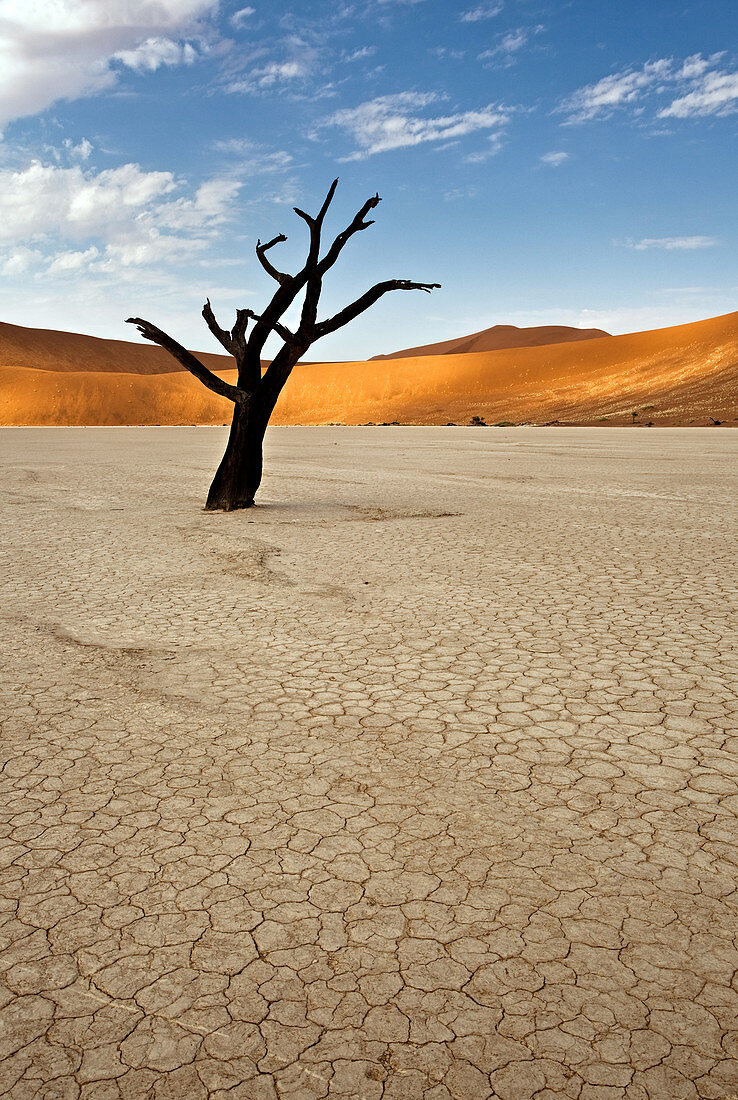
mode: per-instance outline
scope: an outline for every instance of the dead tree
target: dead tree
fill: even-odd
[[[323,280],[351,238],[374,223],[366,217],[380,202],[379,194],[367,200],[351,221],[321,256],[321,237],[325,218],[339,181],[334,180],[316,217],[296,207],[294,212],[308,224],[309,238],[307,257],[301,269],[294,276],[277,269],[267,255],[271,248],[287,239],[282,233],[263,244],[258,239],[255,252],[264,270],[279,284],[270,302],[259,316],[250,309],[237,309],[235,326],[229,331],[219,326],[208,299],[201,312],[211,332],[236,362],[238,374],[235,386],[210,371],[199,359],[158,327],[141,318],[129,318],[127,323],[135,324],[143,337],[165,349],[183,366],[211,390],[233,402],[234,412],[226,450],[208,493],[206,509],[228,511],[252,506],[262,478],[263,442],[266,428],[279,396],[295,365],[315,341],[341,328],[368,309],[386,293],[396,290],[420,290],[428,292],[441,285],[396,279],[379,282],[333,316],[319,321],[317,315]],[[300,293],[305,292],[299,324],[293,333],[281,320]],[[261,359],[265,342],[273,332],[282,340],[282,346],[263,373]]]

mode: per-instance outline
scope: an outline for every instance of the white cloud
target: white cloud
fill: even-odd
[[[568,153],[561,151],[552,151],[542,155],[539,159],[542,163],[551,167],[556,167],[560,166],[568,160],[570,155]]]
[[[133,49],[119,51],[113,55],[114,60],[119,61],[127,67],[138,72],[152,72],[163,65],[172,66],[183,64],[192,64],[197,56],[195,49],[188,43],[182,44],[167,38],[151,37]]]
[[[461,22],[476,22],[492,18],[496,16],[503,10],[503,3],[490,3],[481,5],[463,12],[460,17]]]
[[[63,168],[36,161],[20,172],[0,171],[0,241],[34,240],[59,231],[69,240],[80,240],[91,234],[102,233],[121,223],[130,221],[132,212],[137,212],[177,187],[174,178],[170,172],[143,172],[138,165],[130,164],[100,172],[86,172],[79,166]]]
[[[137,265],[174,263],[204,250],[230,215],[243,183],[233,176],[217,177],[203,182],[191,195],[177,195],[186,185],[168,172],[146,172],[134,163],[100,172],[77,165],[63,167],[35,162],[21,171],[0,170],[0,246],[6,246],[1,261],[5,275],[44,269],[46,275],[57,276],[83,271],[112,272]]]
[[[70,157],[74,157],[84,161],[88,160],[93,150],[93,145],[86,138],[82,138],[80,142],[76,145],[69,139],[64,140],[63,145]]]
[[[629,70],[613,74],[578,90],[560,105],[559,110],[567,114],[571,121],[584,121],[608,114],[615,108],[634,103],[643,90],[659,81],[669,79],[671,62],[661,59],[645,64],[641,70]]]
[[[37,249],[30,249],[25,246],[21,245],[7,252],[0,266],[0,272],[4,275],[12,277],[22,275],[41,262],[44,257],[42,252]]]
[[[282,56],[247,69],[245,65],[243,75],[235,75],[224,84],[224,91],[231,94],[256,94],[271,90],[282,91],[290,89],[300,82],[309,78],[316,69],[321,53],[320,49],[299,35],[294,34],[272,45],[272,51],[280,52]],[[259,48],[254,55],[262,58],[267,51],[263,48]],[[253,62],[253,55],[247,62]]]
[[[355,49],[343,57],[344,62],[352,62],[372,56],[376,53],[376,47],[374,46],[367,45]]]
[[[488,145],[486,149],[478,150],[464,157],[465,162],[474,164],[478,163],[482,163],[499,153],[503,144],[502,135],[499,131],[490,135],[488,139]]]
[[[452,140],[478,130],[500,128],[508,121],[508,115],[504,108],[490,105],[480,109],[433,117],[424,117],[417,113],[439,99],[435,93],[404,92],[393,95],[381,96],[353,108],[338,110],[324,122],[322,126],[336,126],[348,132],[359,146],[346,160],[360,160],[378,153],[429,142]]]
[[[115,58],[144,70],[160,64],[182,63],[192,59],[188,49],[170,40],[172,34],[198,33],[198,20],[217,11],[218,0],[32,0],[0,0],[0,125],[14,119],[38,113],[57,101],[96,93],[111,87],[116,83]]]
[[[429,53],[441,60],[443,60],[447,58],[453,60],[462,60],[466,54],[466,50],[453,49],[441,46],[437,46],[429,49]]]
[[[283,150],[269,151],[248,139],[242,138],[233,138],[224,140],[216,140],[211,147],[218,152],[234,156],[240,158],[239,169],[239,178],[264,173],[268,173],[286,170],[292,166],[293,155]]]
[[[225,91],[232,94],[252,93],[265,90],[283,84],[306,77],[309,72],[309,66],[305,61],[292,60],[281,62],[272,62],[260,67],[254,68],[246,78],[233,81],[226,85]]]
[[[715,67],[723,55],[718,52],[706,58],[696,53],[681,62],[664,58],[650,61],[638,69],[631,68],[614,73],[576,91],[559,105],[557,111],[567,115],[569,123],[609,117],[616,109],[628,109],[637,114],[644,110],[644,100],[651,96],[679,93],[672,103],[657,112],[659,118],[682,118],[704,115],[726,115],[738,109],[738,73],[719,72]]]
[[[92,246],[84,251],[71,251],[61,252],[57,254],[47,269],[47,274],[56,274],[77,271],[88,266],[95,259],[100,255],[98,247]]]
[[[496,45],[481,52],[478,56],[478,60],[495,60],[507,66],[515,63],[517,54],[527,45],[532,35],[540,34],[545,28],[541,24],[528,28],[518,28],[501,36]]]
[[[670,117],[679,118],[712,115],[723,116],[738,110],[738,73],[711,72],[705,75],[694,90],[674,100],[670,105],[659,112],[657,117],[664,118]]]
[[[649,238],[644,238],[637,242],[630,240],[626,241],[627,246],[638,251],[642,251],[654,249],[671,251],[676,250],[697,250],[716,246],[719,242],[716,238],[707,236],[683,236],[681,237]]]
[[[247,6],[237,11],[231,16],[229,21],[235,29],[241,29],[255,12],[255,8]]]

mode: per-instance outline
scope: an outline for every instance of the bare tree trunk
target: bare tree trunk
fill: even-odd
[[[276,269],[266,252],[288,239],[282,233],[263,244],[258,239],[255,252],[263,268],[279,285],[263,314],[257,315],[252,309],[237,309],[236,322],[230,331],[220,327],[208,298],[201,313],[212,334],[236,361],[238,370],[237,386],[230,384],[207,368],[196,356],[151,322],[137,317],[128,318],[144,338],[161,346],[211,391],[234,402],[234,413],[227,447],[208,494],[206,509],[227,511],[252,507],[261,481],[263,441],[268,422],[282,390],[299,359],[315,341],[338,330],[365,311],[388,292],[398,290],[432,291],[440,284],[418,283],[401,278],[382,281],[331,317],[318,322],[318,308],[324,275],[336,262],[346,244],[355,235],[375,223],[366,217],[381,201],[378,194],[367,200],[348,226],[338,235],[321,258],[321,236],[324,219],[339,182],[334,180],[316,217],[296,207],[295,212],[309,226],[310,240],[306,262],[294,276]],[[300,293],[305,292],[299,325],[294,333],[281,321]],[[262,352],[271,333],[283,340],[282,346],[262,374]],[[247,337],[249,321],[255,322]]]
[[[209,490],[206,505],[207,510],[230,510],[253,507],[255,494],[261,482],[263,461],[262,452],[267,420],[252,406],[245,407],[236,403],[227,447]]]

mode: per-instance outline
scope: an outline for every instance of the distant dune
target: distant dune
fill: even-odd
[[[298,364],[275,410],[275,424],[398,422],[409,424],[467,423],[474,415],[495,422],[631,424],[637,410],[636,424],[705,424],[738,421],[738,312],[712,319],[666,329],[488,351],[411,356],[407,358],[340,363]],[[230,418],[231,404],[211,393],[155,346],[0,325],[0,423],[8,425],[163,424],[221,424]],[[233,382],[230,357],[204,354],[207,365]]]
[[[470,335],[371,357],[370,361],[421,356],[425,357],[446,354],[460,354],[500,350],[513,348],[532,347],[605,337],[609,333],[599,329],[581,329],[564,326],[553,326],[520,328],[510,325],[498,325]]]
[[[11,367],[46,371],[120,373],[154,375],[181,372],[182,368],[168,353],[154,345],[104,339],[62,331],[28,328],[0,322],[0,370]],[[212,370],[228,369],[232,361],[226,356],[207,353],[197,353],[202,361]]]

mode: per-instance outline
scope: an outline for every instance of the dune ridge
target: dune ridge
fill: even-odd
[[[497,325],[490,328],[462,337],[373,356],[369,361],[446,354],[459,354],[525,347],[534,347],[603,337],[611,335],[600,329],[582,329],[565,326],[545,326],[521,328],[511,325]]]
[[[299,364],[275,408],[274,424],[398,422],[409,424],[467,423],[475,416],[494,422],[632,423],[632,411],[637,410],[636,423],[679,424],[738,421],[738,312],[719,317],[664,329],[532,347],[355,362]],[[135,343],[96,341],[117,346],[118,363],[139,362],[139,369],[98,369],[99,358],[91,359],[94,369],[73,369],[48,366],[58,334],[29,329],[44,350],[39,363],[29,353],[24,361],[8,362],[0,334],[0,423],[7,425],[219,424],[230,420],[231,404],[209,391],[174,363],[168,370],[158,369],[159,349]],[[236,372],[222,369],[233,361],[226,356],[205,356],[209,366],[231,382]],[[63,334],[85,342],[95,338]]]

